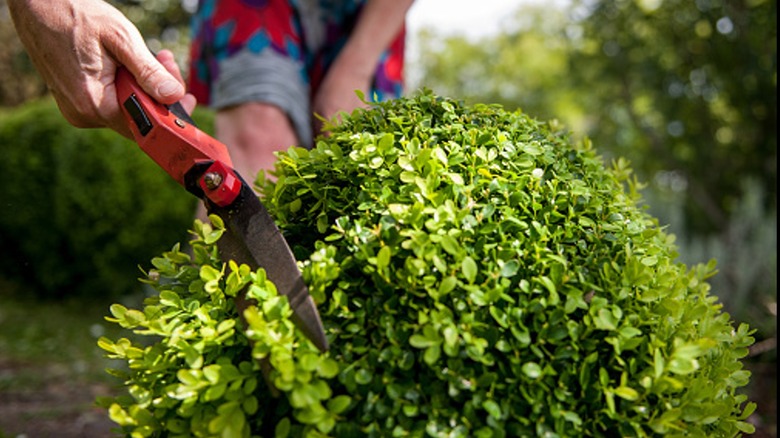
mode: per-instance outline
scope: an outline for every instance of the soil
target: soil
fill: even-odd
[[[117,436],[112,430],[117,426],[109,419],[106,410],[95,405],[95,401],[97,396],[108,396],[119,390],[103,382],[90,382],[89,379],[74,377],[72,371],[61,365],[40,366],[32,364],[6,361],[0,357],[0,438],[103,438]]]

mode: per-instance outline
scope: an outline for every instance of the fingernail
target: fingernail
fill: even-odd
[[[176,81],[172,80],[164,80],[158,87],[157,92],[158,90],[159,95],[164,97],[173,96],[181,93],[181,84]]]

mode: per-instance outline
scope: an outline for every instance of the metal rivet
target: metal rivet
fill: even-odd
[[[206,187],[212,190],[218,188],[221,184],[223,179],[222,175],[216,172],[209,172],[204,175],[204,180]]]
[[[181,120],[177,118],[174,121],[174,122],[178,127],[183,128],[185,127],[185,123]]]

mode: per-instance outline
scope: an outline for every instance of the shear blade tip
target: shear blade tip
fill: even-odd
[[[298,305],[294,310],[295,323],[315,345],[322,352],[328,351],[329,347],[322,322],[313,299],[309,296]]]

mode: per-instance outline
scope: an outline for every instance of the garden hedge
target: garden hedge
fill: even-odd
[[[279,156],[275,183],[260,175],[262,197],[293,248],[322,317],[331,346],[321,354],[291,323],[289,307],[262,270],[220,261],[215,244],[224,229],[216,216],[209,225],[196,222],[191,256],[177,245],[151,261],[145,281],[159,291],[138,310],[115,304],[108,319],[135,333],[119,339],[100,338],[99,346],[128,366],[111,371],[123,381],[128,394],[99,400],[126,436],[216,437],[283,436],[580,437],[653,436],[734,437],[755,430],[745,420],[756,407],[739,392],[750,380],[740,361],[753,341],[749,326],[734,327],[706,282],[715,272],[715,262],[689,267],[676,261],[674,239],[641,205],[639,186],[626,162],[619,159],[606,166],[588,141],[573,144],[562,127],[492,105],[468,105],[423,91],[416,95],[356,111],[311,150],[292,148]],[[239,316],[232,298],[244,290],[255,303]],[[270,362],[269,384],[259,370],[260,359]]]
[[[4,182],[0,220],[0,274],[25,286],[26,291],[47,297],[120,295],[139,288],[139,260],[147,260],[186,237],[194,216],[196,199],[180,187],[131,141],[109,130],[77,129],[67,123],[51,99],[43,99],[0,114],[0,144],[2,148],[0,171]]]

